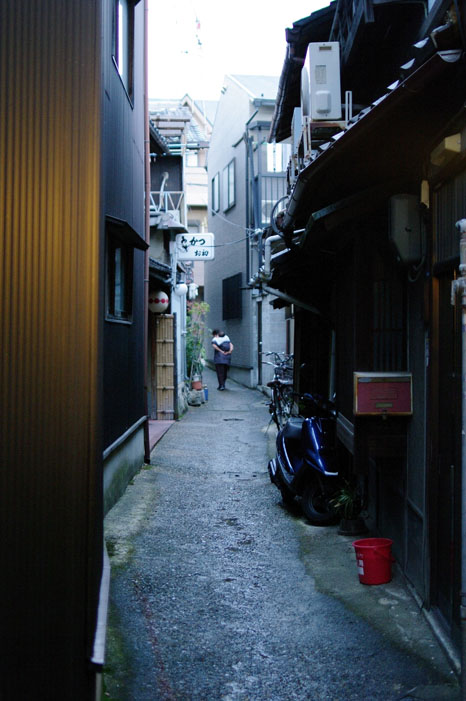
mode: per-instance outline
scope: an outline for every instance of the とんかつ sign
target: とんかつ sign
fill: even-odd
[[[202,261],[214,259],[214,233],[187,233],[177,235],[175,241],[176,253],[178,260],[197,260]]]

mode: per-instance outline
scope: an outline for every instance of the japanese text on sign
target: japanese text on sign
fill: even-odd
[[[194,234],[188,233],[186,234],[180,234],[176,236],[176,253],[179,260],[210,260],[214,259],[214,233],[199,233]]]

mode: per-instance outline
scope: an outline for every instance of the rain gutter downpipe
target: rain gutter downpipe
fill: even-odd
[[[150,176],[150,140],[149,117],[148,84],[148,48],[149,0],[144,0],[144,174],[144,187],[145,191],[144,208],[144,224],[145,240],[148,246],[144,254],[144,280],[143,323],[144,327],[143,340],[144,386],[144,411],[146,418],[144,425],[144,463],[150,463],[150,445],[148,399],[148,385],[149,381],[148,364],[148,344],[149,332],[148,328],[149,320],[148,306],[149,288],[150,231],[150,193],[151,189]]]
[[[460,606],[461,654],[461,682],[462,694],[461,698],[466,699],[466,219],[461,219],[455,224],[461,235],[460,242],[460,264],[459,269],[460,277],[452,282],[451,295],[451,302],[454,306],[457,296],[461,294],[462,338],[462,405],[461,474],[462,481],[461,486],[461,583]]]
[[[272,235],[266,239],[263,249],[264,259],[264,263],[254,275],[249,279],[249,285],[253,287],[259,284],[260,286],[263,282],[267,282],[272,278],[271,265],[271,244],[283,240],[282,235]],[[256,235],[260,238],[263,232],[260,228],[255,230]]]
[[[272,277],[271,265],[272,253],[272,244],[276,243],[280,241],[283,242],[284,238],[281,234],[275,234],[266,238],[263,248],[264,262],[259,271],[251,278],[250,285],[262,281],[268,282]],[[255,233],[259,236],[263,232],[259,229],[256,229]]]
[[[298,206],[299,205],[307,183],[306,174],[296,181],[296,183],[291,193],[288,205],[285,212],[283,223],[283,229],[286,231],[290,229],[293,225],[295,217],[295,212]]]
[[[272,276],[271,269],[271,257],[272,255],[271,250],[272,244],[279,241],[283,241],[283,237],[280,235],[273,235],[266,238],[264,245],[264,264],[261,269],[260,274],[263,280],[270,280]]]
[[[272,278],[271,265],[271,260],[272,256],[271,251],[272,244],[283,240],[282,236],[277,234],[268,237],[265,242],[264,247],[264,264],[256,274],[250,280],[251,285],[261,283],[262,290],[269,294],[273,295],[289,303],[321,316],[323,315],[317,308],[281,291],[268,286],[266,283]]]

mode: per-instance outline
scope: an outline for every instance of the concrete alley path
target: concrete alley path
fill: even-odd
[[[444,685],[455,680],[422,615],[417,611],[403,587],[395,582],[378,588],[359,585],[351,540],[336,534],[336,528],[319,529],[308,525],[299,513],[291,514],[282,507],[279,492],[268,480],[267,464],[273,429],[266,433],[269,417],[264,395],[228,381],[226,392],[217,392],[214,372],[205,371],[210,400],[175,423],[154,448],[150,466],[145,466],[106,518],[106,539],[112,565],[110,617],[105,675],[106,697],[118,701],[390,701],[419,698],[454,698],[455,689]],[[353,592],[345,601],[340,592]]]

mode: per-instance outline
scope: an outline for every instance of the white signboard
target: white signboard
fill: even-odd
[[[214,233],[186,233],[176,235],[175,243],[176,249],[176,255],[179,260],[197,260],[202,261],[214,259]]]

